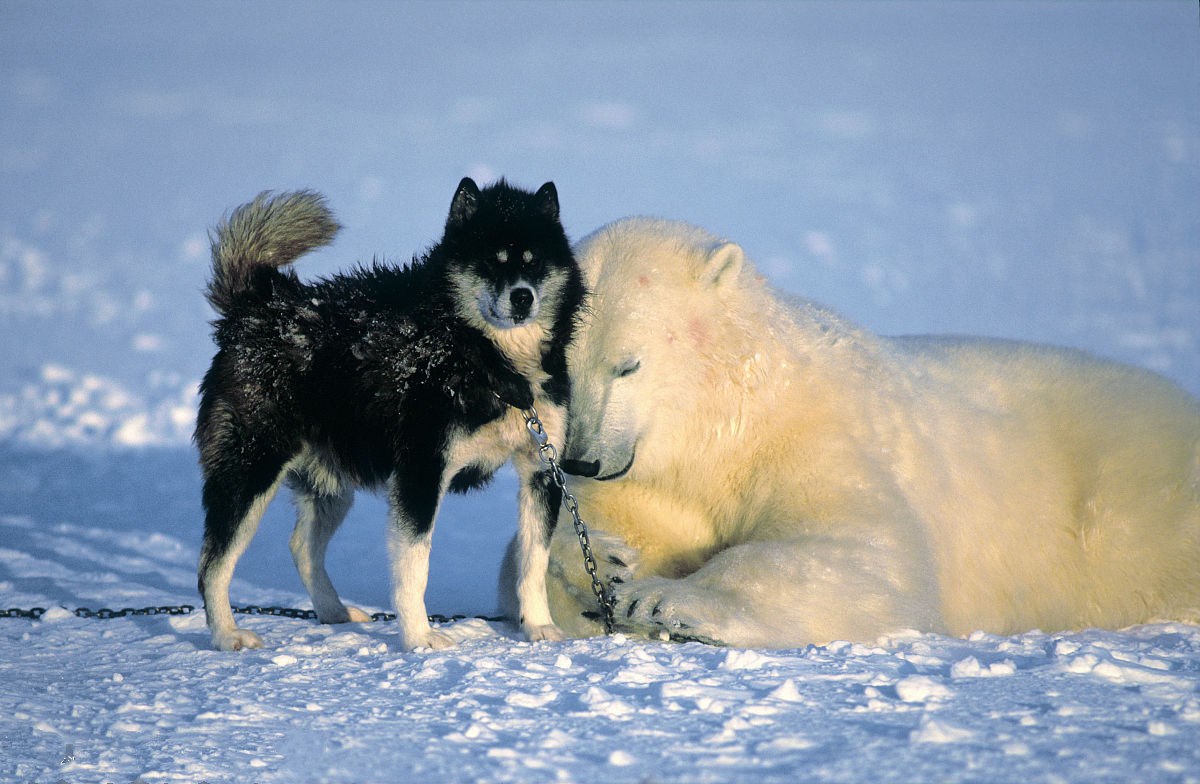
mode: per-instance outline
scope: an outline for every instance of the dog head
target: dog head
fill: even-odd
[[[507,184],[503,179],[481,190],[471,178],[462,179],[452,201],[442,244],[460,315],[486,332],[512,329],[537,322],[547,326],[558,316],[553,303],[566,285],[572,285],[572,271],[575,267],[569,242],[559,220],[559,201],[554,183],[547,182],[533,194]]]

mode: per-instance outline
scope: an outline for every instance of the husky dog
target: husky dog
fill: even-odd
[[[234,211],[216,230],[212,240],[213,270],[206,297],[220,316],[213,324],[217,353],[203,381],[195,438],[202,468],[205,532],[197,579],[214,645],[221,650],[262,647],[260,636],[236,627],[228,598],[232,574],[270,500],[283,481],[292,488],[298,513],[289,547],[321,623],[369,620],[365,613],[342,604],[324,567],[325,548],[350,507],[355,487],[386,488],[390,509],[387,531],[394,605],[405,649],[449,647],[454,640],[429,625],[424,600],[433,523],[443,493],[480,487],[511,458],[520,476],[518,539],[520,625],[530,640],[562,639],[548,609],[545,582],[548,543],[562,495],[544,471],[520,410],[535,406],[548,431],[561,437],[568,392],[565,352],[585,290],[561,223],[556,188],[549,182],[532,194],[500,182],[482,189],[465,177],[454,195],[442,240],[408,266],[374,264],[307,284],[286,267],[304,253],[329,243],[340,228],[321,195],[311,192],[265,193]]]

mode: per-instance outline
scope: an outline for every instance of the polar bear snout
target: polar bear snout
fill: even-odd
[[[564,472],[576,476],[587,478],[594,478],[599,474],[600,468],[600,464],[598,460],[586,461],[571,459],[563,459],[560,464]]]
[[[581,383],[582,379],[577,376],[572,382],[572,402],[569,415],[565,447],[561,464],[564,472],[578,477],[607,481],[623,477],[633,468],[640,436],[639,428],[626,401],[626,395],[615,394],[610,379],[607,385]],[[591,402],[600,400],[599,407]]]
[[[632,448],[629,453],[627,459],[604,462],[600,460],[582,460],[567,458],[563,459],[560,464],[564,472],[576,476],[594,479],[602,482],[623,478],[632,468],[636,458],[636,448]],[[620,466],[614,470],[612,466]]]

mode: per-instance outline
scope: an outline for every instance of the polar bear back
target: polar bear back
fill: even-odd
[[[1116,626],[1157,617],[1194,617],[1200,603],[1200,408],[1185,392],[1159,376],[1072,350],[997,340],[922,337],[890,340],[896,355],[912,376],[911,426],[926,436],[913,446],[911,475],[899,474],[914,507],[928,523],[939,557],[944,618],[950,630]]]

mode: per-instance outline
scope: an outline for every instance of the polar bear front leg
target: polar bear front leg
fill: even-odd
[[[620,629],[654,638],[669,638],[743,647],[792,647],[835,640],[872,641],[881,635],[901,628],[941,629],[935,584],[929,564],[911,562],[914,555],[876,542],[830,538],[805,538],[796,540],[753,542],[731,547],[715,555],[697,571],[680,580],[651,576],[614,586],[616,626]]]

